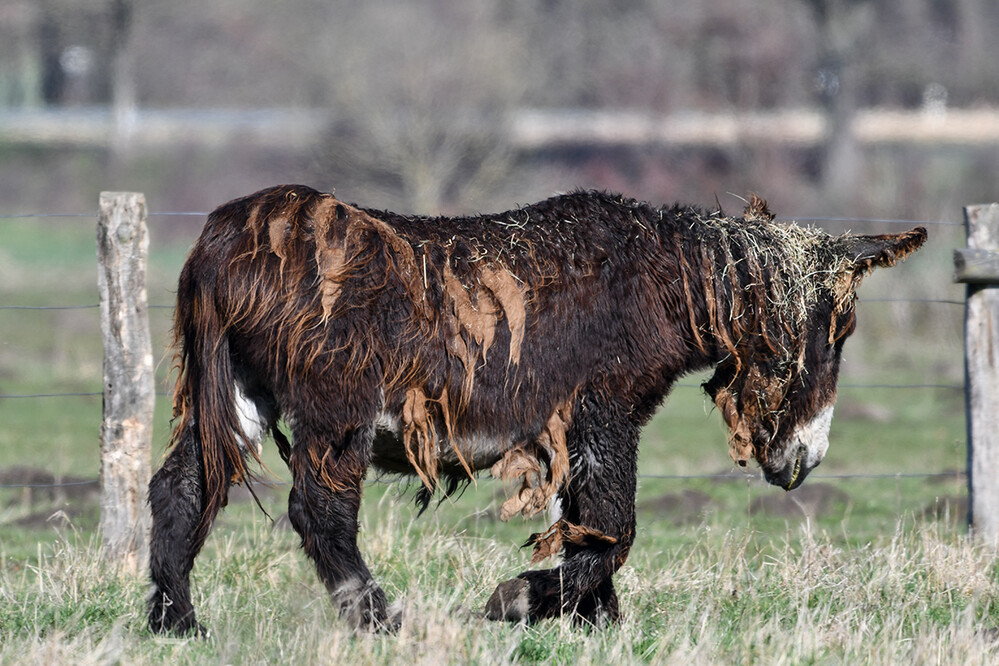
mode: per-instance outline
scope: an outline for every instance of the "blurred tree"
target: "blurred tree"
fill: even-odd
[[[524,85],[521,74],[524,45],[522,36],[497,24],[492,3],[487,0],[424,3],[419,6],[382,3],[383,13],[374,33],[369,24],[354,26],[338,35],[331,61],[338,63],[329,80],[335,117],[318,163],[323,177],[352,196],[413,212],[433,213],[457,204],[488,209],[497,198],[507,196],[515,156],[505,140],[508,113],[523,99]]]
[[[874,24],[873,0],[802,0],[811,8],[817,27],[817,70],[815,76],[816,90],[826,117],[827,131],[822,149],[821,168],[822,189],[830,211],[853,200],[858,190],[862,160],[859,147],[852,131],[852,124],[857,107],[856,63],[859,55],[865,51],[864,42]]]
[[[37,58],[39,31],[37,23],[39,17],[36,5],[28,0],[8,0],[0,5],[0,106],[15,107],[33,105],[39,101],[40,92],[36,76],[32,76]]]
[[[135,47],[132,35],[134,0],[111,0],[109,9],[111,65],[111,101],[113,124],[111,146],[111,165],[112,171],[121,167],[127,160],[127,153],[130,146],[130,139],[136,123],[137,105],[135,74]]]
[[[40,87],[42,101],[49,106],[106,104],[110,102],[112,85],[111,64],[115,47],[115,23],[112,19],[113,8],[110,0],[43,0],[38,4],[37,37]]]

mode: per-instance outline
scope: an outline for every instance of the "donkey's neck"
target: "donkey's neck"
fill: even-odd
[[[664,229],[663,244],[673,255],[664,270],[676,274],[672,281],[676,293],[673,297],[683,315],[677,323],[690,353],[700,357],[710,366],[732,357],[740,366],[749,355],[763,353],[791,362],[796,361],[803,348],[802,332],[808,315],[825,284],[818,256],[828,236],[819,231],[775,223],[769,218],[734,219],[689,208],[672,209],[671,229]]]

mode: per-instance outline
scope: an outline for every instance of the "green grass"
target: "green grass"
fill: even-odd
[[[800,490],[787,494],[762,483],[755,472],[734,479],[686,478],[737,472],[728,455],[722,421],[697,387],[703,377],[686,378],[643,434],[640,461],[638,539],[627,564],[616,577],[626,618],[620,626],[592,632],[558,620],[527,628],[487,623],[478,615],[496,583],[528,567],[530,553],[518,544],[547,525],[544,517],[502,523],[495,517],[504,491],[497,482],[482,478],[461,496],[418,518],[405,485],[369,480],[362,509],[361,547],[384,590],[407,610],[402,630],[394,637],[354,636],[339,623],[293,532],[272,524],[248,501],[234,500],[222,517],[194,571],[195,604],[214,635],[208,642],[150,636],[143,623],[145,582],[119,576],[102,562],[96,540],[98,512],[94,490],[0,488],[0,662],[126,663],[399,663],[761,662],[810,663],[984,662],[995,659],[997,568],[990,553],[966,540],[962,502],[966,499],[963,395],[949,388],[863,388],[860,384],[960,384],[960,307],[861,304],[859,333],[848,344],[829,454]],[[0,394],[99,392],[102,379],[97,310],[0,310]],[[37,235],[37,222],[0,221],[0,305],[71,305],[96,303],[92,219],[46,220],[50,234]],[[100,397],[0,398],[0,472],[24,465],[61,477],[97,478]],[[189,240],[154,236],[149,301],[170,304],[173,282]],[[260,490],[264,507],[275,519],[285,512],[288,473],[270,445],[265,456],[277,485]],[[160,390],[167,391],[169,310],[152,310]],[[159,398],[155,420],[154,467],[163,454],[169,432],[169,399]],[[906,273],[893,284],[873,275],[861,295],[912,294]],[[900,476],[940,472],[944,478]]]
[[[353,635],[340,625],[290,531],[276,530],[256,514],[233,516],[213,536],[194,573],[195,601],[213,636],[205,641],[152,636],[145,630],[143,615],[144,584],[117,576],[101,560],[93,540],[73,535],[41,550],[39,563],[18,568],[5,560],[0,579],[0,660],[26,663],[45,658],[66,663],[269,663],[628,663],[655,662],[762,663],[983,663],[995,658],[996,597],[999,581],[991,552],[952,535],[938,523],[908,520],[864,546],[843,545],[836,536],[803,523],[776,532],[706,523],[681,529],[684,539],[660,548],[638,547],[616,579],[626,617],[620,625],[603,630],[579,628],[566,621],[548,621],[528,628],[487,622],[478,614],[495,583],[527,566],[528,554],[500,541],[456,530],[446,521],[433,517],[417,528],[404,507],[388,501],[364,516],[365,551],[373,571],[404,612],[402,629],[396,636]]]

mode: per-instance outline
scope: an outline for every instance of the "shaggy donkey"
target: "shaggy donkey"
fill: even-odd
[[[531,537],[536,559],[564,551],[557,568],[528,571],[498,585],[486,608],[488,618],[533,621],[566,613],[591,623],[615,621],[620,613],[612,576],[626,560],[635,535],[636,456],[640,430],[681,375],[714,366],[714,375],[704,386],[729,427],[732,458],[742,465],[754,457],[769,482],[789,490],[798,486],[825,455],[842,345],[855,326],[855,289],[872,267],[892,265],[925,242],[925,229],[884,236],[830,236],[820,231],[775,223],[764,202],[754,197],[740,219],[680,206],[658,207],[600,192],[574,192],[505,213],[462,218],[427,218],[359,208],[303,186],[280,186],[225,204],[211,214],[181,273],[175,319],[179,372],[174,401],[176,425],[170,454],[149,485],[152,514],[150,625],[154,631],[201,631],[190,600],[189,573],[232,484],[250,481],[247,459],[256,459],[263,439],[270,433],[293,474],[288,517],[343,617],[358,627],[393,628],[384,593],[374,581],[357,547],[357,513],[367,467],[419,475],[424,508],[436,492],[451,493],[481,469],[520,485],[501,508],[501,517],[536,514],[557,497],[562,517],[547,530]],[[280,418],[291,428],[291,443],[276,425]]]

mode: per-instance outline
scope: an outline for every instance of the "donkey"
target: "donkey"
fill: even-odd
[[[454,492],[481,470],[513,482],[515,490],[499,510],[502,518],[534,515],[556,500],[562,515],[548,530],[531,536],[535,560],[563,551],[559,567],[528,571],[499,584],[485,607],[489,619],[530,622],[564,614],[595,624],[617,621],[621,612],[611,576],[625,563],[635,536],[636,458],[640,432],[680,376],[700,369],[715,368],[704,387],[729,428],[731,456],[740,466],[755,458],[768,482],[788,490],[798,487],[826,453],[842,347],[855,327],[855,292],[863,277],[875,267],[892,265],[924,244],[926,229],[876,236],[832,236],[818,230],[776,223],[765,202],[753,196],[741,218],[679,205],[658,207],[603,192],[577,191],[504,213],[455,218],[408,216],[351,205],[304,186],[277,186],[225,204],[211,214],[180,275],[175,320],[178,373],[174,399],[175,427],[168,456],[149,484],[152,515],[150,625],[154,632],[203,632],[192,607],[189,574],[232,484],[248,483],[263,440],[271,435],[293,476],[287,515],[343,618],[356,627],[390,631],[398,622],[357,548],[358,509],[367,468],[419,476],[418,503]],[[277,425],[280,419],[292,432],[291,442]]]

